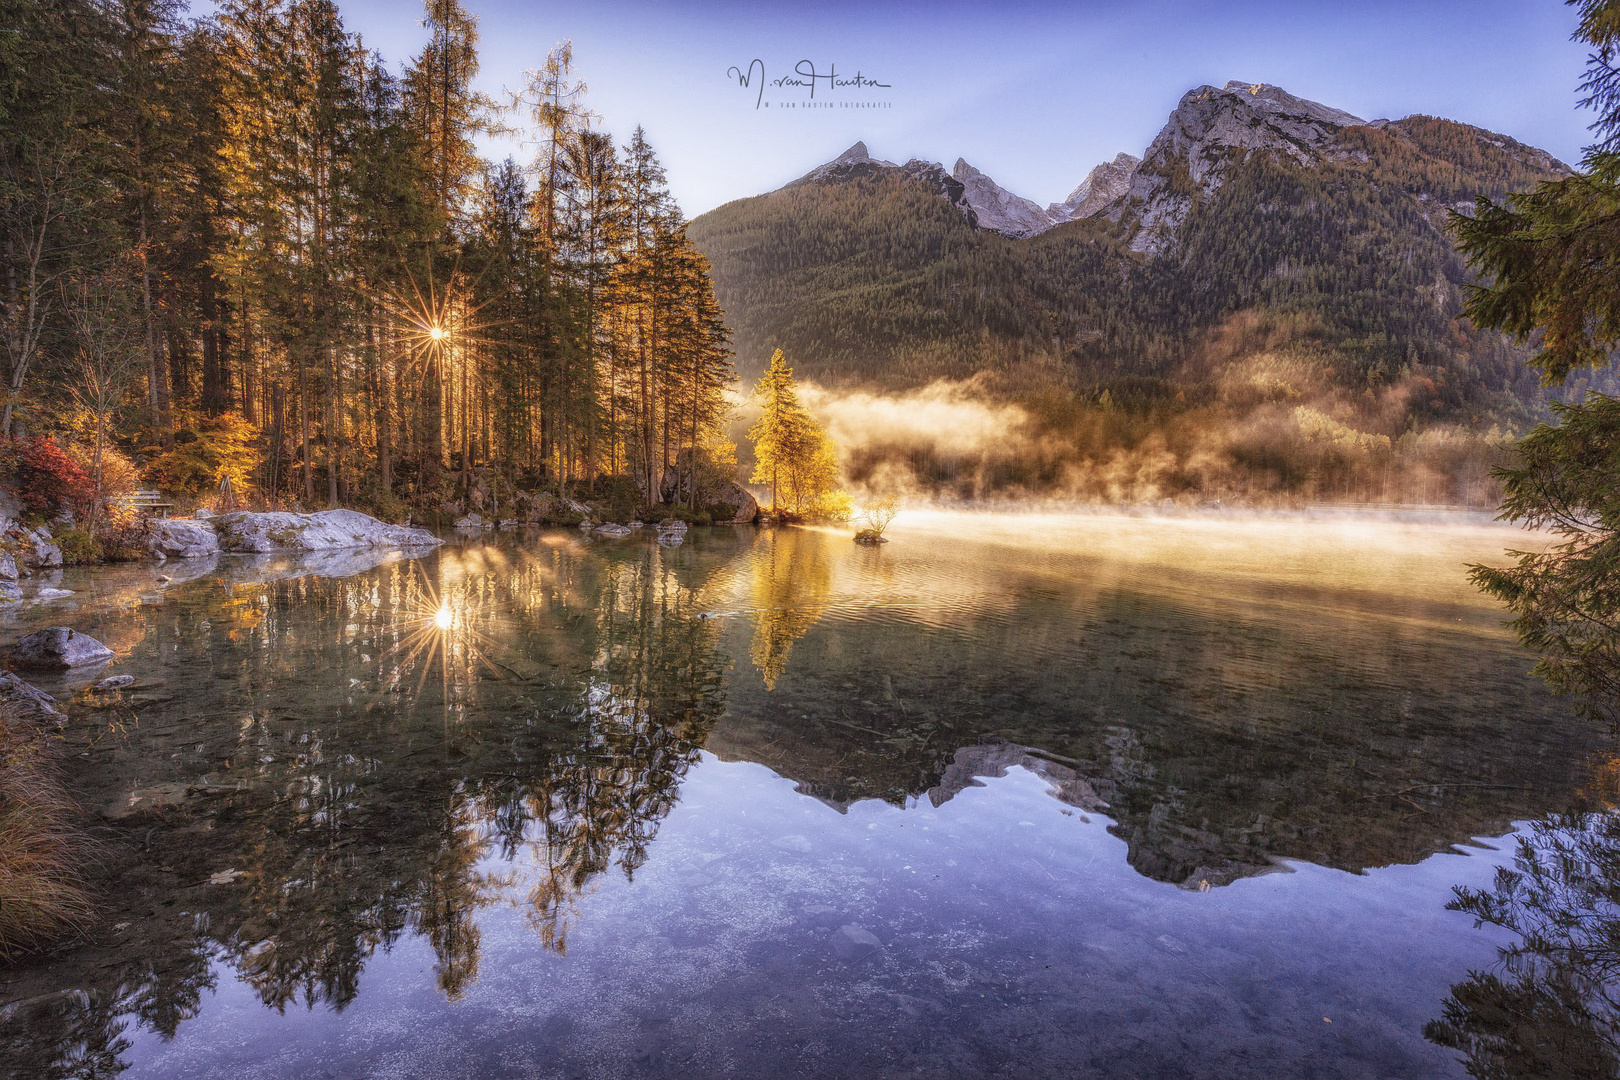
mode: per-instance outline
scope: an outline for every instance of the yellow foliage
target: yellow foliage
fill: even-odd
[[[195,418],[175,433],[173,445],[152,459],[145,470],[148,480],[163,491],[196,497],[216,490],[227,477],[239,498],[251,489],[253,473],[258,462],[257,429],[249,422],[235,413],[225,413],[215,417]]]

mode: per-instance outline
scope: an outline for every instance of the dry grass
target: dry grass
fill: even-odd
[[[89,918],[93,908],[81,881],[89,844],[71,823],[75,809],[52,766],[45,738],[31,724],[20,721],[0,706],[0,960],[11,960],[18,954],[43,945]]]

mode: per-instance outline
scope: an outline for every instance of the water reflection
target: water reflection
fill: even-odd
[[[1620,788],[1620,760],[1607,762],[1600,793],[1609,795],[1601,809],[1556,814],[1536,823],[1519,839],[1512,867],[1501,867],[1491,888],[1459,888],[1451,907],[1511,933],[1494,969],[1475,971],[1452,988],[1441,1017],[1427,1026],[1426,1034],[1437,1043],[1464,1052],[1471,1076],[1507,1080],[1554,1077],[1606,1080],[1620,1075],[1620,820],[1612,797]]]
[[[1296,859],[1352,871],[1419,860],[1561,805],[1598,738],[1522,674],[1526,664],[1487,603],[1431,580],[1462,564],[1442,548],[1393,586],[1340,546],[1273,550],[1271,572],[1229,560],[1189,556],[1143,558],[1088,539],[1015,548],[969,534],[867,549],[813,530],[699,530],[680,548],[556,533],[456,543],[424,558],[302,564],[226,559],[159,583],[150,569],[79,572],[76,625],[116,646],[135,688],[76,697],[72,780],[105,834],[108,920],[87,941],[5,974],[0,1054],[25,1076],[109,1076],[126,1066],[143,1031],[171,1038],[231,986],[278,1014],[355,1007],[367,972],[388,955],[426,946],[439,999],[461,1003],[489,978],[491,919],[513,910],[536,951],[560,963],[602,910],[596,896],[638,882],[704,753],[761,764],[844,815],[864,799],[939,810],[994,777],[1035,776],[1061,813],[1099,815],[1140,879],[1214,891]],[[757,861],[818,848],[823,822],[764,849],[698,863],[694,878],[758,891],[780,869]],[[1449,1045],[1469,1049],[1470,1015],[1447,1011]],[[741,825],[752,806],[710,812],[716,833]]]

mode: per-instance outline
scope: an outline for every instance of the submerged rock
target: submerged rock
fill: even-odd
[[[314,551],[374,547],[423,547],[440,545],[444,542],[425,529],[392,525],[356,511],[346,510],[329,510],[307,514],[297,514],[288,512],[234,513],[216,518],[216,525],[223,549],[234,552]]]
[[[136,678],[132,675],[124,674],[109,677],[101,680],[94,684],[94,689],[101,691],[120,689],[133,685]]]
[[[869,931],[855,924],[845,924],[834,931],[831,940],[832,950],[839,959],[848,962],[859,960],[881,948],[881,942]]]
[[[625,525],[614,523],[608,523],[597,527],[594,531],[599,535],[603,535],[615,537],[621,537],[630,535],[632,530]]]
[[[44,587],[39,589],[35,595],[36,601],[47,601],[65,598],[74,595],[73,591],[52,587]]]
[[[103,662],[114,657],[113,651],[91,636],[77,633],[69,627],[62,626],[43,629],[20,639],[11,651],[12,661],[19,667],[40,670],[60,670]]]
[[[61,724],[66,722],[66,716],[58,709],[54,698],[23,680],[12,672],[0,672],[0,707],[4,707],[13,718],[35,724]]]
[[[161,559],[174,558],[199,558],[217,554],[221,548],[211,519],[202,519],[199,511],[199,519],[152,519],[149,525],[146,543],[148,550]]]

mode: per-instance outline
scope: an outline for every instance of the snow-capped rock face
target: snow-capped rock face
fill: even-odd
[[[950,175],[964,187],[964,199],[974,212],[978,226],[1014,238],[1025,238],[1039,234],[1065,219],[1057,218],[1031,201],[1016,195],[998,185],[989,177],[959,158]]]
[[[1097,165],[1063,202],[1050,205],[1047,212],[1056,221],[1077,220],[1095,215],[1128,191],[1142,160],[1134,155],[1121,152],[1111,161]]]

